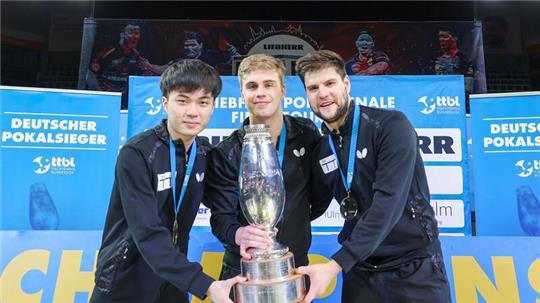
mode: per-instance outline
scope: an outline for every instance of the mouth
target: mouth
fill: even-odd
[[[271,103],[270,101],[256,101],[252,103],[257,107],[263,107]]]
[[[332,101],[325,101],[321,103],[320,103],[319,107],[321,108],[325,108],[335,103]]]
[[[197,122],[189,121],[185,121],[183,122],[187,127],[192,128],[193,128],[199,125],[199,123]]]

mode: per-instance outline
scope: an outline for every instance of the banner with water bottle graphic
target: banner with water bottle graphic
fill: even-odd
[[[471,95],[471,114],[475,183],[475,202],[477,229],[477,235],[501,236],[540,236],[540,92],[475,95]]]
[[[0,230],[75,230],[102,229],[107,209],[114,176],[114,167],[118,150],[118,142],[120,93],[112,93],[12,87],[1,86],[0,90],[1,108],[0,107],[2,140],[0,149],[1,173],[1,189],[0,199],[1,213]]]
[[[466,137],[465,102],[463,76],[351,76],[351,96],[357,104],[373,107],[404,112],[411,121],[418,134],[420,151],[426,166],[433,207],[436,214],[441,232],[457,235],[471,235],[468,160]],[[166,115],[161,103],[161,92],[159,88],[159,77],[129,77],[129,88],[128,138],[159,123]],[[207,137],[212,144],[216,144],[239,127],[249,114],[241,96],[238,78],[233,76],[222,76],[223,86],[221,94],[216,98],[215,109],[207,129],[200,134]],[[297,76],[286,76],[286,95],[282,103],[284,114],[312,119],[319,127],[321,122],[310,109],[303,85]],[[343,224],[337,203],[332,203],[324,215],[312,223],[314,232],[338,232]],[[194,230],[208,230],[210,213],[202,204],[194,225]]]

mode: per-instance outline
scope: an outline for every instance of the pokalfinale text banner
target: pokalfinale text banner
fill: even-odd
[[[278,57],[286,64],[287,74],[294,75],[296,61],[302,56],[314,50],[327,49],[339,53],[346,61],[346,72],[351,75],[464,75],[467,93],[486,93],[484,58],[482,42],[482,27],[480,22],[357,22],[219,21],[85,19],[79,75],[79,88],[86,89],[127,92],[129,75],[145,76],[160,75],[166,67],[182,58],[197,58],[216,68],[223,75],[236,75],[240,61],[248,55],[263,53]],[[122,107],[127,108],[127,97],[123,96]]]
[[[471,235],[469,187],[466,136],[465,103],[463,76],[433,76],[351,76],[351,96],[356,103],[377,108],[403,111],[412,122],[418,133],[420,150],[425,163],[431,195],[431,202],[438,220],[441,232],[465,235]],[[154,126],[166,116],[161,101],[161,93],[159,89],[159,77],[130,77],[128,123],[128,137]],[[241,96],[237,77],[229,76],[222,76],[223,90],[215,100],[215,110],[208,126],[201,134],[209,139],[211,143],[216,144],[240,126],[248,114],[245,103]],[[282,103],[284,114],[312,119],[319,127],[321,122],[310,109],[303,85],[297,76],[286,76],[286,95]],[[337,203],[332,203],[327,212],[313,223],[314,231],[338,231],[343,223]],[[194,226],[207,229],[210,213],[202,204]]]
[[[0,226],[2,230],[11,230],[102,229],[113,181],[115,160],[118,151],[119,115],[120,94],[113,93],[8,87],[2,86],[0,90],[1,108],[1,189],[1,220]]]
[[[26,232],[0,231],[0,242],[11,245],[2,245],[0,252],[0,280],[2,287],[0,298],[1,303],[87,303],[94,286],[95,263],[102,235],[101,231],[32,231]],[[452,301],[456,303],[491,302],[513,303],[518,302],[536,302],[540,296],[540,241],[534,237],[440,237],[447,274],[450,285]],[[188,257],[190,261],[201,263],[205,273],[217,279],[222,266],[223,250],[221,243],[209,232],[191,232]],[[310,264],[327,263],[339,248],[336,235],[314,235],[308,256]],[[316,302],[325,303],[340,302],[341,294],[342,276],[338,275],[330,284],[325,293],[318,297]],[[192,295],[191,303],[210,303],[209,297],[204,302]],[[132,260],[124,260],[128,266]]]
[[[475,178],[474,183],[477,234],[493,236],[540,236],[540,92],[528,92],[526,93],[492,94],[471,96],[471,114],[473,149]]]

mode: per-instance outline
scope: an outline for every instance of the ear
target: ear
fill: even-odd
[[[348,75],[345,75],[344,80],[343,78],[344,83],[347,93],[348,94],[350,95],[351,84],[350,79]]]
[[[164,108],[167,113],[168,113],[168,106],[169,102],[167,98],[168,97],[162,96],[162,103]]]

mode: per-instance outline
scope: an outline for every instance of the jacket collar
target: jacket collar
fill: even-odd
[[[157,136],[168,146],[169,142],[169,139],[170,135],[167,129],[167,119],[163,119],[158,125],[154,127],[154,131]],[[177,150],[180,151],[185,151],[185,147],[182,140],[178,139],[173,141]],[[197,137],[195,137],[195,140],[197,140]]]
[[[347,115],[345,120],[343,124],[339,127],[339,134],[342,135],[348,135],[352,132],[353,114],[353,110],[355,107],[354,101],[353,103],[352,99],[349,103],[348,108],[346,115]],[[333,130],[330,130],[327,125],[323,122],[321,127],[323,134],[328,135],[337,133]]]

